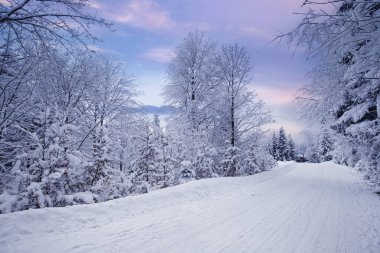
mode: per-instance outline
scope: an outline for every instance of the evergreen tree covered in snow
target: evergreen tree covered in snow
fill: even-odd
[[[159,139],[157,133],[148,126],[147,126],[145,130],[144,141],[140,151],[139,157],[133,162],[131,174],[133,184],[131,192],[136,193],[145,193],[152,189],[156,189],[160,187],[161,181],[164,175],[162,159],[162,155],[160,152],[158,144]]]
[[[278,143],[277,141],[277,137],[275,132],[273,132],[273,133],[270,146],[270,152],[274,159],[277,160],[278,160],[278,156],[277,143]]]
[[[244,154],[244,159],[242,163],[241,170],[240,174],[245,175],[252,175],[269,169],[274,167],[278,164],[277,163],[275,159],[270,153],[267,148],[264,144],[263,141],[253,144],[252,143],[250,147]]]
[[[200,144],[204,146],[203,147],[198,149],[198,152],[193,166],[195,171],[196,177],[198,179],[205,178],[209,178],[213,176],[216,171],[216,167],[217,167],[215,158],[216,152],[215,148],[211,147],[210,145],[202,144]]]
[[[281,127],[278,133],[278,137],[274,131],[270,140],[269,149],[270,156],[271,155],[275,160],[280,161],[286,161],[295,160],[297,155],[296,154],[296,148],[295,143],[290,135],[289,134],[286,138],[286,133],[283,127]]]
[[[309,6],[311,10],[304,14],[304,19],[289,36],[292,42],[304,45],[311,56],[316,55],[322,57],[323,63],[315,69],[312,82],[302,90],[299,99],[303,105],[305,118],[311,115],[319,122],[324,119],[330,119],[330,124],[338,137],[333,154],[337,156],[334,160],[344,162],[354,166],[359,166],[361,170],[366,171],[369,178],[380,185],[378,168],[379,160],[373,151],[379,148],[380,134],[379,112],[380,102],[379,76],[380,60],[379,40],[380,28],[380,6],[378,0],[360,1],[354,0],[350,1],[340,0],[338,1],[324,1],[317,3],[310,1],[305,1],[304,5]],[[331,7],[319,12],[318,10],[321,3]],[[346,147],[337,147],[336,145],[345,143]]]
[[[288,135],[288,141],[287,160],[295,160],[297,156],[296,153],[296,148],[295,143],[292,138],[291,135]]]
[[[288,160],[288,141],[286,135],[285,130],[281,127],[278,134],[277,144],[277,148],[278,159],[279,161],[283,161]]]
[[[332,143],[331,137],[327,129],[325,128],[320,132],[318,140],[318,151],[319,159],[321,162],[326,161],[330,161],[332,158],[331,152],[333,149],[333,141]]]
[[[173,152],[173,143],[169,143],[169,137],[165,135],[161,127],[158,115],[155,115],[153,121],[146,126],[144,135],[141,136],[143,141],[140,145],[141,145],[137,159],[133,161],[129,173],[132,184],[130,190],[131,193],[145,193],[151,190],[167,187],[175,184],[175,174],[178,170],[179,165],[176,161]]]
[[[109,194],[102,191],[108,191],[112,183],[112,179],[113,171],[117,171],[111,166],[111,162],[110,153],[111,153],[110,140],[108,136],[106,124],[95,128],[93,139],[93,145],[92,149],[93,151],[93,155],[92,164],[87,167],[87,173],[89,174],[90,184],[92,187],[92,191],[99,195],[99,198],[103,200],[108,198]]]
[[[227,149],[224,157],[226,158],[222,161],[223,169],[223,175],[225,176],[234,177],[232,176],[237,176],[240,169],[240,165],[239,161],[240,157],[240,150],[236,146],[232,146]]]

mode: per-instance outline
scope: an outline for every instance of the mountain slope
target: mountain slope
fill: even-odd
[[[58,208],[50,208],[0,215],[0,252],[301,252],[380,252],[380,200],[378,196],[371,193],[367,184],[353,169],[331,163],[313,164],[286,163],[272,171],[264,172],[250,177],[232,178],[219,178],[196,181],[143,195],[134,196],[98,204]]]

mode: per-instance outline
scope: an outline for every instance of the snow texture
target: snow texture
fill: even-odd
[[[329,162],[318,164],[299,164],[292,162],[281,162],[278,168],[248,177],[203,179],[141,195],[127,197],[102,203],[67,207],[38,209],[0,215],[0,251],[4,253],[11,252],[176,252],[297,252],[303,253],[334,252],[380,252],[380,198],[371,192],[369,186],[354,169]]]

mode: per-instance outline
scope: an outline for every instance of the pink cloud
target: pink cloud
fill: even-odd
[[[237,0],[233,1],[227,0],[194,0],[191,2],[198,3],[198,7],[202,7],[194,18],[206,20],[214,27],[218,27],[220,29],[228,28],[228,32],[232,32],[235,31],[238,35],[247,37],[249,36],[256,38],[267,39],[271,40],[280,31],[287,31],[296,25],[300,19],[300,16],[290,14],[299,11],[304,0],[274,0],[270,1],[266,0]],[[225,14],[227,10],[228,15]]]
[[[138,28],[149,30],[164,30],[172,32],[179,32],[195,30],[208,31],[212,30],[210,25],[205,22],[186,22],[181,22],[173,19],[170,12],[155,1],[153,0],[130,0],[120,1],[110,4],[104,0],[98,0],[90,2],[90,6],[105,18],[120,24],[124,24]]]
[[[302,137],[299,133],[304,129],[304,125],[298,121],[297,109],[297,105],[293,102],[298,90],[297,88],[289,88],[288,84],[283,87],[275,87],[272,85],[266,84],[252,84],[251,89],[257,91],[258,97],[264,101],[267,107],[272,113],[273,119],[277,122],[267,125],[264,129],[271,131],[277,131],[281,126],[284,127],[287,133],[292,135],[296,142],[302,142]]]
[[[10,1],[6,0],[0,0],[0,4],[1,4],[5,6],[11,6],[11,5]]]
[[[175,54],[172,49],[166,48],[152,48],[142,55],[142,58],[153,61],[163,63],[168,63],[175,55]]]
[[[254,85],[254,89],[257,93],[260,99],[261,98],[262,99],[270,106],[290,105],[293,103],[297,90],[298,89],[291,89],[288,87],[282,89],[267,85],[268,86],[260,86]]]
[[[158,29],[165,29],[169,28],[173,26],[173,21],[170,19],[169,12],[153,1],[151,0],[133,0],[129,1],[123,5],[118,13],[112,17],[116,22],[125,23],[131,25],[135,27],[151,29],[153,30]]]

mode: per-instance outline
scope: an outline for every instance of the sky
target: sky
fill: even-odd
[[[312,65],[307,61],[302,48],[289,48],[285,42],[272,42],[275,36],[283,32],[289,32],[300,22],[301,16],[293,13],[308,11],[300,7],[304,0],[157,0],[91,0],[91,7],[99,16],[113,22],[113,32],[102,28],[95,28],[94,33],[103,41],[89,46],[94,50],[104,52],[114,55],[116,59],[126,64],[128,72],[134,76],[138,89],[143,93],[138,98],[143,104],[159,106],[165,104],[161,91],[166,81],[166,65],[175,56],[174,51],[176,46],[187,33],[196,30],[204,32],[206,36],[210,37],[222,44],[236,42],[246,47],[250,55],[253,67],[251,84],[248,89],[256,91],[261,99],[266,103],[266,108],[270,109],[276,122],[268,127],[272,129],[277,129],[281,126],[299,142],[302,138],[301,132],[306,128],[303,123],[297,120],[297,105],[293,103],[296,91],[308,82],[306,75]]]

